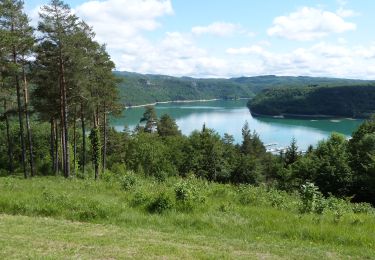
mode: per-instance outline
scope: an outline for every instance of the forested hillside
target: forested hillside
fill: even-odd
[[[298,88],[268,89],[259,94],[247,104],[253,115],[264,115],[277,116],[281,115],[288,116],[323,116],[363,118],[369,117],[375,110],[375,84],[370,84],[366,85],[330,87],[310,87]]]
[[[125,105],[135,105],[151,103],[162,101],[189,100],[212,99],[223,99],[246,98],[253,97],[254,95],[250,88],[226,79],[195,79],[186,77],[180,78],[157,75],[145,75],[133,73],[119,72],[114,73],[122,79],[120,86],[120,93],[122,97],[122,100]]]
[[[327,78],[301,77],[282,77],[270,75],[268,76],[246,77],[223,79],[201,79],[186,77],[174,77],[162,75],[153,75],[124,72],[115,72],[115,75],[121,79],[120,90],[122,101],[126,106],[145,104],[163,101],[188,100],[213,99],[222,99],[251,98],[264,89],[273,88],[299,87],[316,86],[337,86],[345,84],[351,85],[363,83],[365,81],[358,80]]]

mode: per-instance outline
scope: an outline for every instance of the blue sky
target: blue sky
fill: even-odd
[[[106,0],[96,1],[84,0],[66,1],[78,15],[92,26],[97,34],[97,40],[107,44],[107,48],[118,69],[146,73],[154,73],[180,76],[215,77],[251,76],[268,74],[285,75],[300,75],[375,79],[375,21],[372,17],[375,12],[375,0],[330,0],[326,1],[276,0],[251,1],[247,0]],[[37,19],[37,10],[39,6],[49,2],[41,0],[25,0],[26,9],[35,23]]]

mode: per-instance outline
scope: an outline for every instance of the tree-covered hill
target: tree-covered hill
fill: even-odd
[[[368,117],[375,112],[375,83],[370,84],[332,87],[312,87],[272,89],[264,90],[248,103],[248,107],[253,115],[288,116],[334,116],[360,118],[364,118]]]
[[[117,72],[114,74],[121,79],[120,87],[120,91],[123,103],[127,105],[137,105],[164,101],[187,100],[216,99],[252,98],[258,93],[265,89],[272,88],[298,87],[317,86],[329,86],[350,85],[363,83],[364,81],[358,80],[327,78],[301,77],[282,77],[270,75],[266,76],[232,78],[228,79],[221,78],[211,79],[202,79],[187,77],[176,77],[161,75],[142,74],[126,72]]]
[[[136,105],[163,101],[186,100],[215,99],[249,98],[254,96],[253,92],[246,86],[227,79],[197,79],[185,77],[180,78],[160,75],[146,75],[124,72],[116,72],[114,73],[122,79],[120,86],[120,92],[122,96],[123,103],[127,105]]]

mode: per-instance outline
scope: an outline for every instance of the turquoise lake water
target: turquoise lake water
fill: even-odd
[[[158,104],[155,106],[158,117],[165,113],[175,118],[177,123],[183,134],[187,135],[196,130],[200,130],[205,122],[207,127],[215,129],[221,135],[227,133],[233,135],[237,143],[241,141],[241,129],[246,120],[249,124],[250,128],[258,133],[262,141],[266,144],[273,143],[277,143],[277,147],[287,147],[294,136],[300,149],[306,149],[309,144],[315,145],[321,140],[326,138],[333,132],[339,132],[349,137],[353,131],[357,129],[363,120],[343,119],[321,119],[317,120],[305,119],[284,119],[263,117],[257,118],[252,117],[246,105],[247,100],[240,100],[226,101],[220,100],[218,101]],[[122,117],[111,120],[111,124],[118,130],[123,130],[125,125],[132,129],[137,125],[144,111],[144,107],[128,109],[124,111]]]

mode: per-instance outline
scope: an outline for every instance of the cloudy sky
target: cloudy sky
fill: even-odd
[[[240,0],[76,0],[66,0],[77,15],[94,27],[98,41],[107,44],[107,48],[116,64],[117,70],[123,70],[144,73],[165,74],[179,76],[216,77],[251,76],[268,74],[281,75],[299,75],[375,79],[375,0],[282,0],[264,0],[260,1]],[[38,10],[41,5],[48,3],[48,0],[25,0],[26,9],[34,24],[37,23]]]

